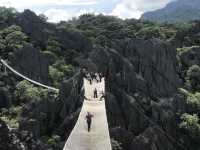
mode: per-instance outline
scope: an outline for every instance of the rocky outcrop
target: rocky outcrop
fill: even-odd
[[[172,144],[170,140],[165,133],[161,131],[158,127],[150,127],[143,133],[135,138],[132,143],[131,146],[130,150],[162,150],[176,150],[177,148]]]
[[[61,121],[61,122],[58,129],[62,134],[62,137],[68,137],[76,122],[76,121],[78,118],[84,97],[83,82],[83,76],[81,72],[77,72],[73,77],[67,80],[64,80],[60,88],[60,100],[59,117]]]
[[[159,145],[155,147],[157,143],[161,143],[166,140],[166,144],[163,149],[168,149],[177,150],[177,143],[166,137],[166,133],[172,136],[177,137],[173,133],[177,131],[176,124],[176,112],[175,107],[179,108],[180,111],[184,111],[184,104],[175,98],[171,98],[176,92],[181,83],[178,76],[179,71],[176,55],[176,50],[168,43],[155,39],[145,41],[137,39],[132,39],[121,43],[121,47],[113,46],[113,48],[109,48],[95,47],[93,51],[89,53],[89,57],[85,59],[80,57],[75,60],[82,66],[95,71],[103,72],[106,78],[106,99],[107,115],[110,129],[111,129],[111,136],[116,140],[123,144],[123,149],[137,149],[152,150],[161,149]],[[127,137],[126,132],[129,133],[128,142],[124,142],[122,138],[118,138],[117,133],[123,131],[125,137]],[[155,139],[160,138],[160,140],[150,141],[154,133],[155,135]],[[121,127],[121,130],[115,130],[114,135],[112,132],[116,127]],[[159,126],[155,128],[154,126]],[[149,142],[149,144],[144,144]]]
[[[82,81],[82,76],[80,72],[76,74],[71,78],[67,80],[64,80],[60,88],[60,91],[59,96],[55,97],[55,93],[53,93],[49,92],[47,98],[43,98],[42,101],[34,101],[27,104],[23,107],[23,111],[21,115],[19,131],[27,131],[33,134],[33,137],[37,139],[42,136],[47,134],[53,134],[58,135],[62,138],[63,142],[65,139],[70,133],[75,124],[78,117],[83,100]]]
[[[169,44],[156,39],[146,41],[135,39],[124,42],[124,47],[123,49],[116,47],[114,51],[114,49],[105,48],[105,49],[101,48],[97,48],[90,53],[90,59],[97,67],[99,71],[104,72],[104,73],[111,84],[112,80],[114,82],[112,87],[116,84],[121,87],[123,87],[128,92],[142,91],[150,96],[155,97],[162,97],[173,95],[176,91],[177,87],[180,85],[180,81],[178,75],[177,76],[178,70],[177,65],[176,52],[174,48]]]
[[[2,67],[2,70],[0,70],[0,109],[2,108],[6,108],[10,107],[10,106],[13,102],[13,90],[14,92],[13,86],[15,85],[16,81],[15,77],[14,79],[13,76],[8,73],[10,72],[5,72],[5,71]]]
[[[130,146],[130,145],[132,142],[132,140],[134,137],[132,133],[128,131],[123,128],[119,127],[115,127],[117,128],[114,128],[110,130],[110,134],[111,138],[113,138],[121,143],[122,143],[122,148],[126,150],[128,150]]]
[[[0,86],[0,108],[7,107],[8,107],[11,100],[9,94],[10,96],[10,93],[7,88],[3,87],[5,86]]]
[[[39,45],[44,48],[45,48],[45,44],[47,43],[48,37],[48,29],[53,29],[53,26],[51,24],[45,23],[47,22],[40,17],[39,17],[33,12],[29,10],[26,10],[22,13],[18,14],[15,20],[16,24],[22,28],[23,32],[27,34],[35,43],[35,44]]]
[[[49,83],[48,74],[48,69],[50,64],[50,60],[43,54],[37,49],[33,47],[30,45],[26,45],[20,50],[14,53],[14,56],[12,56],[12,63],[15,69],[24,75],[27,76],[33,80],[38,81],[42,83]]]
[[[178,76],[178,72],[176,56],[176,50],[167,43],[156,39],[146,41],[135,39],[122,42],[123,48],[115,47],[110,48],[94,47],[94,50],[90,52],[83,57],[79,57],[75,59],[79,66],[86,67],[90,71],[98,71],[103,73],[106,78],[106,104],[108,121],[111,132],[111,137],[122,143],[123,150],[142,149],[148,149],[152,150],[161,149],[159,143],[166,141],[163,150],[168,149],[175,150],[179,148],[177,143],[171,140],[166,133],[173,137],[178,138],[174,133],[178,132],[176,125],[176,108],[184,113],[184,105],[179,98],[173,96],[180,84]],[[68,80],[64,80],[60,88],[60,93],[58,98],[51,98],[42,101],[36,104],[31,103],[24,108],[20,125],[20,130],[32,133],[33,137],[37,138],[46,133],[59,135],[63,141],[68,137],[76,122],[82,105],[84,92],[82,88],[83,82],[82,77],[84,76],[79,72]],[[35,49],[29,46],[16,53],[13,60],[13,64],[19,63],[16,66],[22,73],[27,74],[22,70],[31,71],[26,76],[33,76],[32,79],[48,74],[47,69],[49,64],[48,60],[39,52]],[[44,76],[43,81],[47,80]]]

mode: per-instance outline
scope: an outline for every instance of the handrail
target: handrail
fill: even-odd
[[[51,90],[58,92],[59,92],[59,89],[45,85],[31,79],[23,75],[14,69],[5,62],[7,61],[5,61],[2,59],[1,58],[1,63],[5,66],[11,71],[17,75],[30,82],[34,84],[48,89]]]

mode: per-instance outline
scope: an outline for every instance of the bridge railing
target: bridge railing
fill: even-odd
[[[3,65],[15,74],[28,81],[34,84],[48,89],[54,91],[59,92],[59,89],[49,86],[43,84],[33,80],[29,78],[24,75],[23,75],[17,71],[9,65],[8,66],[7,62],[2,59],[0,60]]]

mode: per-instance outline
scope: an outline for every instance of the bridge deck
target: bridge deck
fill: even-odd
[[[105,106],[105,101],[99,101],[99,99],[100,98],[96,99],[93,98],[93,94],[94,88],[97,88],[98,94],[98,98],[99,96],[100,97],[102,92],[104,92],[105,84],[104,80],[102,80],[102,82],[97,84],[96,82],[91,85],[90,85],[88,81],[84,79],[85,94],[86,98],[91,99],[90,101],[85,100],[80,114],[78,120],[67,141],[63,150],[111,150],[111,146],[109,133]],[[89,133],[87,130],[87,126],[85,118],[86,114],[88,111],[94,115],[93,119],[92,120],[91,130]]]

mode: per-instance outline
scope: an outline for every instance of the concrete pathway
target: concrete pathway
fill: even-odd
[[[100,101],[99,99],[104,91],[105,91],[105,83],[104,78],[101,83],[99,83],[93,82],[92,86],[89,83],[86,79],[84,79],[85,97],[91,100],[85,100],[84,102],[78,120],[67,141],[63,149],[64,150],[112,150],[111,146],[109,133],[107,119],[105,106],[105,102],[104,100]],[[87,130],[87,126],[85,118],[87,112],[91,112],[90,113],[95,116],[92,119],[91,131],[89,133]],[[98,93],[98,98],[96,99],[93,98],[93,92],[95,88],[97,89]]]

